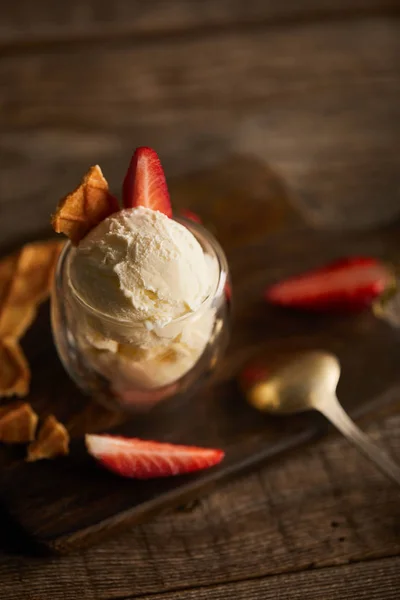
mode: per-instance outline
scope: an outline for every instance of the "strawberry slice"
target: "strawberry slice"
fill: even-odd
[[[231,302],[232,296],[232,291],[231,284],[228,282],[226,282],[224,287],[224,291],[226,299],[228,303]]]
[[[132,208],[140,206],[144,206],[153,210],[157,210],[171,217],[172,210],[167,185],[163,169],[157,153],[152,149],[148,147],[140,147],[135,150],[123,184],[123,204],[124,208]]]
[[[261,381],[266,380],[270,376],[270,372],[267,367],[256,362],[247,365],[241,372],[239,378],[241,384],[244,390],[246,390],[252,387],[257,383]]]
[[[370,306],[376,297],[380,295],[394,283],[394,275],[383,263],[374,258],[366,257],[350,257],[335,261],[323,267],[277,283],[266,289],[264,295],[268,302],[282,306],[318,311],[330,311],[353,312],[360,311]]]
[[[207,468],[217,464],[224,458],[224,452],[216,449],[209,449],[192,446],[187,446],[143,440],[136,438],[129,438],[107,435],[88,435],[85,438],[87,450],[102,466],[115,473],[124,477],[140,479],[147,479],[188,473]]]
[[[202,220],[201,217],[194,212],[189,209],[183,207],[180,211],[180,215],[196,223],[201,224],[202,224]]]

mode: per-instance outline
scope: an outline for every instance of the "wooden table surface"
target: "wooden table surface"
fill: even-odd
[[[48,232],[48,215],[61,193],[73,187],[88,165],[100,162],[113,188],[120,182],[133,146],[150,145],[158,149],[169,176],[219,165],[237,154],[255,155],[282,176],[305,217],[317,227],[361,229],[396,221],[400,213],[400,6],[398,0],[286,0],[215,0],[103,1],[85,0],[55,3],[50,0],[13,0],[3,11],[0,27],[0,251]],[[310,599],[322,600],[354,598],[389,600],[400,597],[400,491],[336,435],[222,486],[190,508],[163,515],[97,547],[58,558],[34,558],[0,552],[0,597],[5,600],[146,599]],[[392,415],[364,425],[373,438],[400,460],[400,416]]]

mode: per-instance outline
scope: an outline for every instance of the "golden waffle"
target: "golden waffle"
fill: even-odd
[[[50,294],[51,284],[56,263],[62,247],[63,243],[51,240],[51,241],[31,243],[26,245],[18,252],[0,260],[0,397],[14,395],[23,396],[28,392],[30,377],[29,367],[18,341],[25,333],[34,320],[38,304],[44,301]]]
[[[43,459],[48,459],[63,455],[67,455],[69,451],[69,435],[65,427],[52,415],[47,417],[39,431],[38,438],[28,446],[27,461],[31,462]]]
[[[38,419],[37,415],[28,403],[14,402],[11,404],[0,408],[0,441],[6,443],[26,443],[34,440]]]
[[[119,205],[117,199],[110,194],[108,184],[102,173],[100,167],[96,165],[91,168],[84,177],[80,185],[72,192],[62,199],[57,208],[56,212],[52,217],[52,226],[57,233],[63,233],[71,239],[72,243],[76,245],[88,232],[108,216],[113,213],[119,210]]]
[[[38,304],[43,301],[49,296],[54,270],[62,245],[59,241],[51,241],[28,244],[22,248],[18,255],[5,258],[0,264],[3,268],[4,275],[3,280],[5,282],[8,274],[8,280],[4,285],[2,294],[0,288],[0,339],[9,338],[20,339],[34,320]]]
[[[14,395],[21,396],[25,396],[28,392],[30,380],[30,372],[29,367],[23,352],[17,340],[8,338],[4,340],[0,340],[0,396],[10,396]]]
[[[0,310],[7,295],[9,290],[10,285],[12,281],[13,275],[15,271],[19,253],[15,253],[0,260]]]

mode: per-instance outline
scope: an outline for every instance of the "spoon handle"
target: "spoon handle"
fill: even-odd
[[[329,401],[315,402],[315,409],[321,412],[348,440],[362,451],[364,455],[374,462],[381,470],[385,474],[398,484],[400,485],[400,468],[388,455],[372,442],[370,438],[356,426],[341,405],[336,397],[332,397]]]

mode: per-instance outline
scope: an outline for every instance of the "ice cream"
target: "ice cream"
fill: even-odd
[[[215,325],[215,310],[207,300],[212,296],[218,282],[218,267],[214,258],[206,254],[194,235],[184,226],[161,213],[144,207],[119,211],[105,219],[82,240],[72,254],[69,267],[70,282],[80,303],[87,306],[79,334],[80,343],[92,365],[106,376],[118,379],[117,386],[128,388],[133,383],[148,389],[166,385],[176,380],[192,368],[207,345]]]
[[[70,271],[71,282],[82,299],[96,310],[112,318],[134,322],[144,322],[147,327],[162,326],[173,320],[197,309],[210,292],[213,283],[201,245],[188,229],[160,212],[141,207],[121,211],[105,219],[81,241],[71,262]]]
[[[134,408],[140,406],[147,406],[183,391],[212,371],[225,344],[227,330],[223,325],[229,314],[230,298],[227,263],[222,250],[209,233],[199,225],[181,224],[174,219],[164,172],[157,153],[149,147],[139,147],[133,154],[123,182],[121,203],[113,196],[99,166],[91,167],[77,188],[61,199],[52,218],[54,231],[65,234],[71,242],[61,259],[53,295],[52,310],[53,333],[60,356],[68,371],[81,388],[113,406]]]

